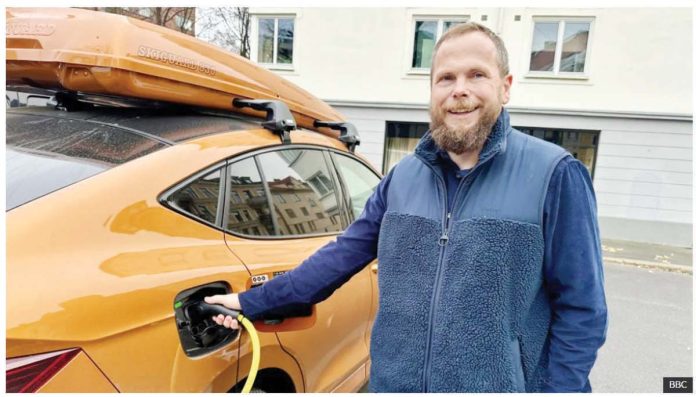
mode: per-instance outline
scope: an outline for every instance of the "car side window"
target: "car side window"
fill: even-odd
[[[217,169],[197,179],[171,194],[167,200],[170,205],[195,217],[214,225],[217,225],[220,192],[221,170]]]
[[[340,209],[338,203],[335,183],[327,165],[321,150],[305,149],[284,149],[276,151],[264,153],[257,156],[271,199],[275,219],[277,236],[290,236],[319,234],[333,232],[338,232],[342,230]]]
[[[363,211],[367,201],[375,190],[381,179],[371,170],[361,162],[350,157],[332,152],[333,159],[338,169],[339,174],[343,181],[348,194],[349,202],[348,206],[352,211],[353,220],[358,218]]]
[[[275,234],[269,202],[265,188],[253,157],[232,163],[229,167],[227,210],[227,220],[225,229],[239,234],[251,236],[269,236]]]

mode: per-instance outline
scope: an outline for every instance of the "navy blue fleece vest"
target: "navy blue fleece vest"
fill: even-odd
[[[542,267],[544,251],[542,224],[544,200],[550,177],[558,161],[569,153],[557,146],[526,135],[509,127],[507,114],[504,110],[479,163],[461,183],[448,221],[445,201],[447,196],[444,181],[432,161],[434,143],[429,135],[422,140],[416,153],[405,158],[394,169],[388,192],[386,210],[379,235],[379,310],[372,331],[370,392],[534,392],[539,390],[546,377],[548,343],[551,314],[549,300],[543,287]]]

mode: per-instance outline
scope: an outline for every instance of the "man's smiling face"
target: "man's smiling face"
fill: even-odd
[[[432,136],[438,146],[445,150],[458,154],[482,148],[504,104],[509,101],[509,92],[512,80],[512,75],[501,76],[495,44],[482,32],[469,32],[442,42],[434,58],[431,74],[431,93],[430,108]]]

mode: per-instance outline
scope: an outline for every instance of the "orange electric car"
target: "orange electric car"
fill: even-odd
[[[248,332],[227,330],[189,309],[207,295],[245,291],[293,269],[317,249],[336,237],[360,212],[380,179],[379,173],[353,149],[360,142],[354,127],[328,105],[280,77],[240,57],[180,33],[127,17],[76,9],[7,9],[7,91],[47,97],[46,105],[6,109],[7,328],[6,333],[6,386],[8,392],[237,392],[249,374],[251,351]],[[354,392],[366,383],[369,370],[369,336],[377,304],[376,263],[366,267],[325,301],[285,318],[268,318],[255,322],[261,341],[260,367],[253,388],[268,392]]]

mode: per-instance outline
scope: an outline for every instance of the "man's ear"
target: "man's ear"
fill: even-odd
[[[502,100],[503,104],[507,104],[509,102],[510,96],[510,89],[512,84],[513,78],[514,77],[510,74],[506,75],[503,80],[503,85]]]

